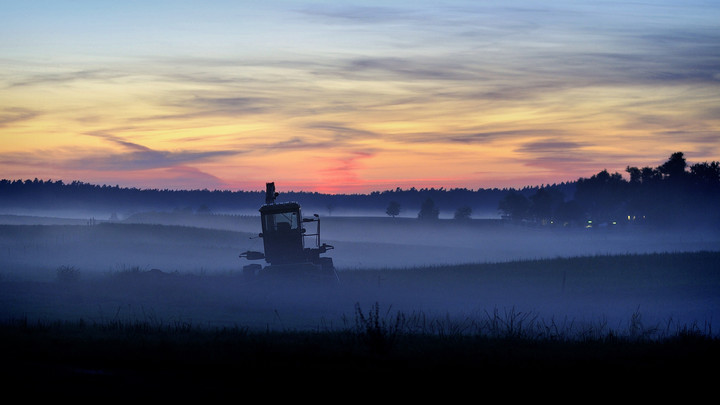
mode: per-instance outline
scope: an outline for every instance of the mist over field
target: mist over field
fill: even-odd
[[[403,269],[422,266],[499,262],[596,255],[700,251],[720,249],[720,232],[712,229],[679,230],[607,225],[591,228],[556,228],[516,225],[498,220],[451,220],[421,221],[411,218],[365,217],[321,217],[321,241],[335,246],[326,256],[332,257],[338,271],[361,269]],[[249,261],[238,259],[239,252],[250,250],[263,250],[259,216],[205,215],[151,212],[134,215],[120,221],[50,217],[0,216],[0,225],[28,225],[24,227],[5,226],[2,237],[4,248],[2,254],[3,263],[15,263],[21,266],[54,268],[59,265],[70,265],[82,268],[90,274],[126,267],[154,268],[169,272],[198,273],[228,272],[239,269]]]
[[[251,262],[237,256],[245,250],[262,250],[259,216],[205,215],[155,212],[135,215],[116,222],[7,215],[0,217],[0,318],[114,320],[166,322],[188,322],[201,325],[242,325],[254,328],[294,329],[333,328],[347,326],[356,310],[377,305],[390,316],[397,311],[459,321],[486,317],[495,312],[521,313],[550,322],[603,325],[609,328],[623,328],[637,321],[670,329],[688,324],[707,329],[720,314],[720,234],[715,230],[662,231],[628,226],[566,229],[515,225],[497,220],[450,220],[420,221],[412,218],[322,216],[321,241],[336,247],[324,255],[333,258],[341,282],[338,287],[317,289],[302,283],[256,289],[242,278],[242,266]],[[68,283],[57,280],[61,268],[70,269],[79,279]],[[693,257],[643,254],[705,252]]]

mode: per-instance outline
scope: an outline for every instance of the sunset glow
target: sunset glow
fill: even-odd
[[[284,190],[353,193],[415,187],[472,188],[519,187],[572,181],[605,170],[624,173],[625,166],[658,166],[674,152],[683,151],[689,163],[720,160],[720,2],[699,0],[634,3],[609,1],[505,2],[465,1],[338,1],[160,1],[144,2],[0,0],[0,171],[5,179],[49,179],[142,188],[260,190],[271,180]]]

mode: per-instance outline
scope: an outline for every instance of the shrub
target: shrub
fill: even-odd
[[[57,268],[56,272],[57,280],[60,282],[74,282],[80,279],[80,274],[79,270],[72,266],[63,265]]]
[[[389,310],[385,317],[381,318],[379,310],[379,304],[376,302],[368,313],[364,314],[359,305],[355,306],[356,333],[361,342],[365,344],[372,352],[379,354],[387,353],[394,344],[405,323],[405,317],[402,313],[398,313],[393,321],[389,316]]]

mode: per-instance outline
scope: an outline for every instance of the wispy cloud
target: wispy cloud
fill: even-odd
[[[589,142],[578,142],[561,140],[551,139],[544,139],[544,140],[525,143],[521,147],[517,149],[518,152],[531,153],[550,153],[559,155],[580,150],[589,145]]]
[[[103,171],[130,171],[172,167],[210,161],[216,158],[236,155],[244,153],[243,151],[172,151],[154,150],[134,142],[128,141],[113,135],[100,132],[85,134],[87,135],[107,140],[111,143],[121,147],[121,150],[103,154],[97,153],[82,157],[65,160],[65,166],[76,169],[86,167],[91,167],[96,170]]]
[[[475,132],[471,133],[454,135],[441,138],[444,141],[463,144],[486,143],[501,139],[503,140],[516,139],[520,139],[530,137],[553,135],[556,135],[561,131],[555,130],[529,129],[531,130],[517,130],[495,131]]]
[[[311,5],[301,8],[296,9],[297,12],[309,17],[313,17],[311,21],[320,21],[324,23],[341,24],[353,23],[360,24],[376,24],[408,20],[418,13],[417,9],[396,7],[391,1],[387,6],[368,6],[340,3]]]
[[[227,182],[218,177],[194,167],[181,165],[149,171],[143,175],[143,181],[151,187],[161,189],[207,189],[211,190],[218,189],[222,189],[227,187]]]
[[[382,138],[382,135],[372,131],[352,127],[350,123],[330,122],[311,122],[303,126],[305,128],[321,134],[327,134],[329,139],[330,146],[335,145],[342,145],[349,141],[356,140],[364,140],[364,141]]]
[[[24,108],[13,107],[9,107],[4,109],[0,111],[0,127],[15,123],[32,119],[41,114],[37,111]]]
[[[273,100],[266,97],[230,97],[229,94],[226,96],[195,96],[183,99],[169,105],[173,107],[178,107],[188,112],[184,114],[149,117],[152,119],[164,118],[165,119],[173,119],[183,117],[218,116],[238,116],[250,114],[260,114],[269,112],[272,108]],[[232,93],[231,90],[226,93]]]
[[[315,141],[310,141],[302,137],[298,137],[297,136],[282,141],[265,144],[257,144],[252,148],[256,150],[269,150],[273,149],[278,150],[295,150],[318,149],[324,148],[327,144],[323,142]]]
[[[127,73],[119,70],[103,69],[77,70],[68,70],[50,73],[28,73],[5,82],[5,88],[51,85],[57,85],[72,82],[105,81],[127,76]]]

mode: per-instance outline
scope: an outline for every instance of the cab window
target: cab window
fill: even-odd
[[[298,212],[286,212],[284,213],[278,213],[267,215],[265,217],[265,231],[268,232],[284,231],[297,229],[299,227]]]

